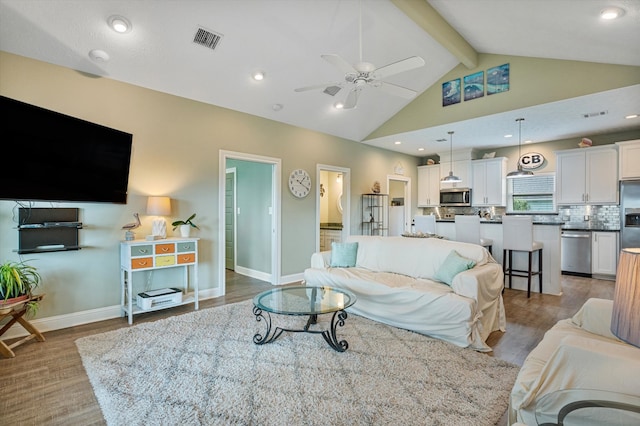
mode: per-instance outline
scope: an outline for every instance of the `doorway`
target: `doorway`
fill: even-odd
[[[389,236],[400,236],[402,233],[411,231],[411,219],[412,215],[411,196],[411,178],[398,175],[387,175],[387,185],[389,196]]]
[[[219,154],[219,217],[221,221],[218,236],[218,275],[220,294],[226,294],[226,271],[232,260],[235,272],[263,280],[275,285],[279,282],[281,258],[280,243],[281,159],[221,150]]]
[[[331,241],[344,241],[350,233],[350,169],[342,167],[320,164],[316,165],[316,179],[319,183],[317,187],[316,202],[316,251],[330,250]]]

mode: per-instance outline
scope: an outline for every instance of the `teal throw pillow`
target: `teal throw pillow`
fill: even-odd
[[[330,267],[355,267],[356,263],[357,256],[358,242],[348,243],[342,243],[332,242],[331,247],[332,247],[331,254],[331,260]]]
[[[436,273],[434,278],[450,286],[455,276],[459,273],[472,268],[475,266],[476,262],[460,255],[454,250],[452,250]]]

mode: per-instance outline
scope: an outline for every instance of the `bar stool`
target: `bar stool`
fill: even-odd
[[[505,277],[509,276],[509,288],[512,288],[512,276],[528,278],[527,293],[527,297],[530,298],[531,282],[532,275],[538,275],[539,279],[539,290],[542,294],[542,262],[543,244],[533,240],[533,222],[531,216],[502,216],[503,234],[503,270]],[[528,252],[528,270],[521,270],[513,269],[512,262],[512,251]],[[532,271],[532,262],[533,252],[538,252],[538,271]],[[507,264],[507,251],[508,253],[508,267]]]
[[[455,221],[456,241],[472,243],[475,244],[480,245],[488,249],[489,253],[492,253],[493,239],[481,238],[480,233],[480,218],[475,215],[455,215],[454,220]]]
[[[436,223],[434,215],[416,215],[414,218],[415,230],[416,234],[418,232],[433,234],[437,233],[436,232]]]

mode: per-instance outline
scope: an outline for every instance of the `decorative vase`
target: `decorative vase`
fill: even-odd
[[[180,225],[180,232],[181,236],[186,238],[190,236],[191,227],[192,226],[187,224],[185,225]]]

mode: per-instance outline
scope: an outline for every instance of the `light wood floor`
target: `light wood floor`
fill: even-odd
[[[0,425],[105,425],[102,414],[83,367],[74,342],[78,338],[128,326],[125,317],[45,333],[46,342],[29,342],[15,348],[16,358],[0,360]],[[487,343],[495,350],[488,355],[520,365],[528,353],[541,339],[545,331],[559,320],[572,316],[587,299],[593,297],[613,299],[614,282],[576,277],[563,276],[563,296],[532,294],[528,300],[525,292],[507,289],[503,295],[507,317],[507,333],[493,332]],[[227,277],[227,294],[223,297],[202,301],[200,307],[204,309],[249,299],[259,292],[273,287],[266,283],[228,272]],[[135,316],[134,324],[192,311],[192,304],[171,309]],[[506,425],[506,416],[497,424]]]

